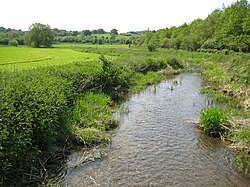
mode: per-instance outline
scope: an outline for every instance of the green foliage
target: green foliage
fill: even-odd
[[[140,73],[136,73],[134,76],[132,82],[133,80],[133,87],[131,87],[130,91],[134,93],[134,92],[138,92],[144,89],[148,86],[150,85],[154,85],[158,83],[162,80],[164,76],[160,74],[156,73],[152,71],[150,71],[145,74],[145,75]]]
[[[182,69],[185,67],[179,62],[180,61],[175,58],[171,59],[169,59],[168,64],[174,69]]]
[[[157,48],[155,44],[151,43],[150,44],[149,43],[147,47],[149,52],[155,52]]]
[[[118,35],[118,33],[117,29],[112,29],[110,33],[116,35]]]
[[[193,62],[197,63],[218,61],[224,63],[217,63],[204,69],[220,72],[219,76],[214,73],[208,74],[217,81],[223,78],[226,63],[235,58],[229,69],[231,73],[236,73],[240,70],[239,75],[231,75],[240,82],[244,80],[248,72],[245,68],[248,58],[247,54],[234,56],[217,54],[191,53],[185,51],[165,50],[159,49],[154,53],[148,52],[146,48],[137,48],[120,45],[94,45],[72,44],[58,44],[54,49],[38,49],[23,47],[0,47],[0,117],[0,166],[1,180],[5,183],[12,182],[16,179],[33,180],[38,178],[27,178],[27,174],[34,176],[41,176],[40,170],[43,156],[47,154],[53,146],[57,146],[72,138],[81,144],[90,145],[94,143],[106,142],[110,140],[110,133],[114,125],[111,109],[107,106],[129,91],[134,92],[144,89],[147,85],[155,84],[164,78],[164,75],[157,71],[163,69],[169,74],[177,73],[182,63]],[[106,55],[104,56],[99,57],[100,52]],[[244,64],[243,68],[239,68],[239,64]],[[224,69],[219,66],[223,65]]]
[[[129,87],[131,74],[130,70],[124,66],[119,66],[115,64],[113,64],[111,60],[106,59],[102,54],[100,58],[102,65],[102,70],[98,77],[98,81],[97,84],[100,84],[101,90],[103,92],[107,94],[108,95],[110,95],[113,100],[117,100],[120,98],[120,94],[122,94],[122,95],[127,92]]]
[[[105,95],[103,94],[98,94],[88,93],[81,99],[76,101],[73,108],[72,113],[72,117],[75,124],[81,128],[95,128],[104,131],[110,128],[109,127],[109,126],[113,121],[111,108],[107,105],[111,103],[111,99]]]
[[[44,25],[40,23],[35,23],[30,27],[28,32],[26,32],[25,37],[25,41],[26,45],[31,46],[36,48],[41,47],[51,47],[55,36],[54,37],[54,32],[51,30],[49,25]]]
[[[237,166],[239,169],[240,170],[244,172],[245,174],[250,175],[250,154],[249,150],[244,150],[246,151],[239,152],[234,159],[234,161],[237,165]]]
[[[31,166],[37,165],[40,154],[51,147],[62,133],[63,128],[60,117],[67,105],[67,97],[70,96],[68,87],[68,83],[43,71],[24,71],[11,73],[1,72],[1,87],[0,94],[1,98],[0,103],[0,111],[1,115],[0,126],[4,128],[0,136],[1,147],[0,162],[3,179],[12,177],[17,178],[23,175],[23,172],[31,172]]]
[[[239,140],[247,143],[250,143],[250,128],[243,128],[241,129],[237,132],[237,136]]]
[[[200,116],[200,126],[204,131],[205,132],[213,136],[218,136],[224,133],[224,127],[222,126],[227,124],[229,118],[227,113],[223,110],[218,108],[208,108],[204,110],[203,111]]]
[[[18,41],[14,39],[11,40],[10,39],[8,45],[11,46],[19,47],[18,46]]]
[[[87,93],[83,98],[76,101],[72,111],[69,111],[70,120],[69,122],[73,128],[74,133],[78,142],[82,144],[89,145],[96,143],[108,142],[110,140],[110,136],[107,132],[115,127],[115,123],[112,117],[112,111],[109,105],[112,99],[103,94],[99,94]]]
[[[241,0],[234,3],[230,6],[221,10],[214,10],[205,20],[197,19],[189,24],[185,23],[178,27],[173,27],[150,32],[144,35],[140,39],[139,45],[149,46],[153,43],[164,48],[183,49],[181,50],[196,51],[201,48],[208,49],[214,49],[221,50],[225,49],[232,50],[236,52],[250,52],[249,43],[250,28],[249,24],[250,20],[250,8],[248,0]]]

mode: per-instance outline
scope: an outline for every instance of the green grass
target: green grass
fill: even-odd
[[[109,130],[114,126],[114,120],[112,117],[112,111],[110,106],[109,108],[109,103],[111,103],[111,99],[107,96],[103,94],[99,94],[87,93],[83,98],[76,101],[74,105],[73,110],[67,115],[71,116],[69,123],[73,123],[69,126],[72,126],[75,135],[78,142],[80,142],[86,145],[92,145],[98,143],[106,142],[110,141],[110,134]]]
[[[228,122],[229,118],[228,114],[223,110],[218,108],[208,108],[204,110],[203,110],[200,117],[200,127],[208,134],[214,136],[222,136],[225,130],[224,126],[226,126]]]
[[[80,63],[84,62],[85,63],[93,61],[99,61],[99,54],[78,52],[70,49],[65,49],[55,48],[47,49],[43,48],[13,47],[0,47],[0,70],[16,70],[33,69],[42,67],[57,66],[61,66],[66,64],[75,63]]]
[[[62,43],[58,44],[54,44],[53,47],[58,48],[89,48],[104,49],[106,48],[111,49],[115,49],[119,48],[124,49],[128,48],[128,45],[120,44],[88,44],[72,43]]]

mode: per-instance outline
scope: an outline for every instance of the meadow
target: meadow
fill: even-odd
[[[149,52],[147,48],[124,45],[63,44],[55,44],[52,49],[20,47],[0,47],[0,129],[0,180],[0,184],[20,183],[25,184],[34,184],[49,176],[47,172],[54,167],[55,160],[62,160],[73,145],[90,146],[102,143],[108,143],[111,139],[112,133],[117,124],[111,116],[115,106],[129,94],[142,90],[149,85],[157,83],[167,77],[180,73],[184,70],[194,70],[199,71],[206,81],[206,85],[203,91],[209,93],[219,101],[226,103],[233,116],[239,116],[249,117],[249,112],[244,110],[244,103],[249,97],[247,93],[250,83],[250,55],[238,53],[225,54],[221,53],[215,54],[159,49],[155,52]],[[243,126],[237,127],[234,134],[226,137],[232,141],[245,143],[249,147],[249,128]],[[235,97],[240,91],[245,94]],[[236,95],[228,95],[229,91]]]
[[[77,63],[84,62],[84,63],[92,61],[98,61],[99,55],[88,53],[79,53],[79,52],[68,49],[55,48],[53,49],[41,48],[37,48],[17,47],[19,48],[11,47],[0,47],[0,69],[3,70],[20,70],[25,69],[38,68],[52,66],[59,66],[72,63]]]

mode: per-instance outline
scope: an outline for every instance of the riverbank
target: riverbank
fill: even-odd
[[[160,61],[154,53],[145,52],[144,60],[137,58],[129,63],[115,61],[117,54],[124,54],[120,51],[112,55],[109,48],[104,49],[111,54],[104,56],[94,52],[85,53],[70,49],[64,50],[69,56],[74,55],[73,62],[65,60],[61,66],[58,61],[56,53],[63,52],[59,49],[49,49],[50,53],[47,53],[48,50],[27,48],[28,54],[25,53],[25,49],[13,48],[9,47],[7,48],[1,47],[4,51],[11,50],[16,52],[16,56],[6,54],[4,59],[7,61],[0,62],[4,68],[0,70],[1,78],[0,83],[1,87],[0,92],[1,97],[0,104],[1,121],[0,148],[1,152],[0,157],[0,179],[1,185],[33,185],[42,180],[46,180],[49,174],[54,171],[54,166],[61,163],[73,145],[90,146],[102,143],[106,143],[110,141],[113,130],[116,126],[112,117],[112,106],[123,98],[126,94],[139,91],[151,84],[155,84],[164,78],[164,76],[178,73],[181,65],[175,58],[167,58],[163,57]],[[36,58],[26,61],[27,54],[30,58],[30,53],[38,53],[39,61]],[[167,69],[163,72],[159,73],[156,72],[161,69]],[[53,54],[47,63],[49,54]],[[80,59],[84,55],[87,59]],[[18,56],[18,61],[14,60]],[[96,60],[97,55],[100,59]],[[150,58],[146,57],[148,54]]]
[[[223,105],[222,109],[225,114],[227,118],[224,123],[221,121],[222,128],[222,133],[220,133],[220,138],[224,141],[228,141],[231,143],[229,147],[237,151],[238,153],[236,157],[234,158],[234,162],[237,166],[239,170],[244,172],[245,174],[250,175],[250,58],[248,54],[245,55],[241,54],[235,54],[228,57],[225,55],[221,55],[218,60],[216,59],[206,60],[193,63],[198,66],[201,74],[205,82],[202,91],[206,93],[215,98],[217,102]],[[220,121],[222,118],[220,115]]]
[[[125,102],[121,108],[127,109],[125,113],[114,115],[120,118],[120,124],[112,138],[112,143],[104,148],[96,148],[83,152],[80,150],[73,152],[68,158],[63,169],[58,178],[55,179],[55,184],[62,187],[71,186],[147,186],[149,185],[158,186],[248,186],[250,179],[240,172],[232,165],[231,161],[236,153],[224,145],[225,144],[217,138],[209,137],[192,123],[199,118],[200,112],[205,108],[211,105],[213,99],[206,94],[200,93],[202,82],[201,77],[196,73],[183,73],[174,77],[162,81],[159,84],[150,86],[139,93],[133,95]]]
[[[167,76],[175,75],[183,71],[183,67],[187,70],[192,66],[202,69],[201,74],[206,76],[207,83],[205,91],[210,91],[218,101],[223,101],[236,108],[232,114],[248,118],[248,112],[243,112],[245,99],[249,96],[243,94],[239,97],[232,97],[225,93],[231,93],[231,88],[235,89],[235,93],[241,93],[239,89],[248,90],[249,78],[248,72],[249,54],[233,54],[229,55],[219,54],[195,53],[180,51],[159,49],[155,52],[148,52],[147,49],[132,47],[128,48],[88,47],[83,46],[70,46],[64,51],[66,55],[74,57],[72,62],[67,58],[60,64],[57,58],[57,52],[63,53],[61,48],[49,49],[50,57],[46,57],[47,51],[43,49],[28,49],[29,53],[38,53],[37,59],[25,61],[10,58],[7,63],[2,61],[4,68],[0,70],[1,78],[0,82],[1,106],[1,112],[3,128],[0,135],[1,159],[1,183],[14,183],[33,184],[48,177],[48,171],[55,171],[54,166],[62,162],[74,145],[90,146],[111,141],[113,131],[116,125],[112,117],[113,107],[129,93],[135,93],[144,89],[148,86],[157,84]],[[240,133],[234,141],[240,143],[243,139],[249,142],[249,135],[248,130],[244,130],[246,136]],[[228,84],[230,88],[220,94],[222,82],[224,86]],[[25,55],[23,47],[18,57]],[[17,52],[18,48],[5,48]],[[237,73],[237,69],[241,69],[241,73]],[[224,71],[227,73],[223,80]],[[13,177],[18,180],[13,181]]]

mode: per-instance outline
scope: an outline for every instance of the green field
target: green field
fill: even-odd
[[[54,44],[53,46],[56,48],[90,48],[103,49],[107,48],[105,49],[124,49],[128,48],[128,45],[120,44],[87,44],[71,43],[62,43],[58,44]]]
[[[99,55],[91,53],[87,53],[79,52],[73,50],[60,48],[44,49],[46,48],[39,48],[17,47],[19,48],[13,47],[0,47],[0,69],[5,70],[13,70],[30,69],[42,67],[55,66],[59,66],[72,63],[79,63],[84,62],[84,63],[92,61],[98,61],[99,57]]]

